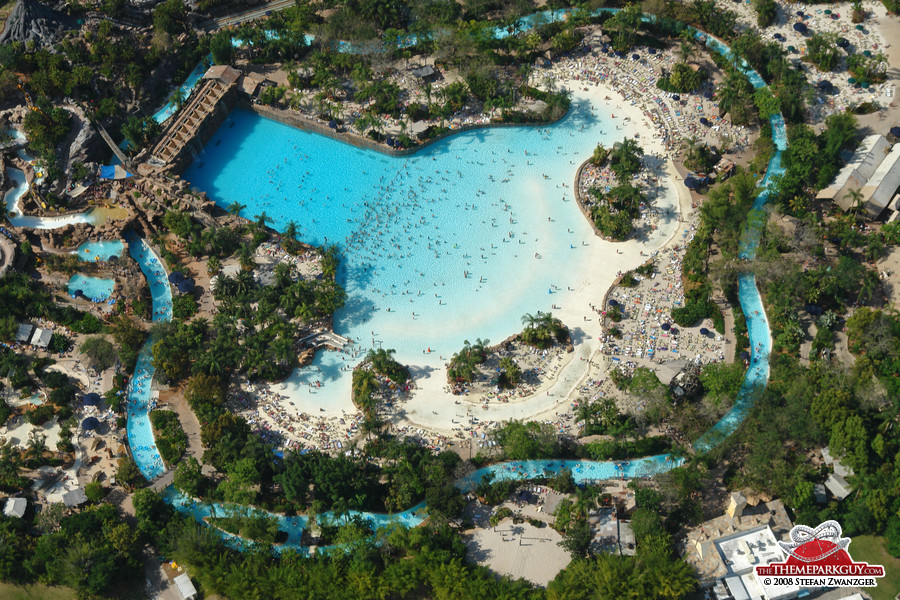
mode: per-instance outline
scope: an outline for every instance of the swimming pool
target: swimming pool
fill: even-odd
[[[581,288],[587,271],[575,267],[586,262],[598,240],[576,204],[571,187],[576,169],[600,141],[608,146],[632,132],[604,122],[585,99],[575,100],[568,116],[551,126],[484,129],[460,133],[403,158],[388,156],[274,122],[242,110],[234,110],[182,177],[224,207],[234,202],[247,206],[241,214],[251,219],[264,211],[280,231],[293,219],[299,224],[300,238],[315,245],[337,244],[343,253],[339,278],[349,294],[344,308],[335,314],[334,331],[353,340],[357,356],[374,347],[394,348],[399,362],[439,369],[443,363],[439,358],[460,350],[465,339],[501,340],[520,329],[522,314],[550,310],[565,290]],[[287,394],[312,393],[326,410],[350,397],[350,375],[342,353],[320,352],[311,366],[296,370],[285,383]]]
[[[127,390],[127,435],[133,458],[144,477],[151,480],[162,474],[166,469],[157,447],[148,414],[155,406],[151,386],[155,369],[152,364],[152,345],[154,341],[152,336],[144,345],[139,354],[134,374]],[[153,309],[153,322],[170,321],[172,312],[172,296],[165,270],[157,256],[145,241],[141,239],[132,230],[125,233],[130,255],[138,263],[150,286]]]
[[[79,273],[74,273],[70,278],[67,285],[68,292],[70,296],[76,296],[79,290],[86,299],[95,302],[105,302],[112,294],[115,284],[114,280],[86,276]]]
[[[80,261],[88,262],[107,261],[114,256],[119,258],[124,250],[124,243],[120,240],[113,240],[109,241],[90,241],[82,243],[75,251]]]

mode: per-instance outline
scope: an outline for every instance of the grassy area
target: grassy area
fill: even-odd
[[[877,588],[867,588],[866,591],[872,596],[873,600],[893,600],[900,587],[900,559],[893,557],[886,552],[884,545],[884,538],[880,536],[859,536],[853,538],[848,550],[854,561],[864,561],[870,564],[879,564],[884,566],[885,576],[878,580]]]
[[[69,588],[59,587],[51,587],[39,584],[20,586],[4,583],[0,583],[0,598],[7,600],[75,600],[77,596],[75,591]]]

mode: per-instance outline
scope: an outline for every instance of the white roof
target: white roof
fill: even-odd
[[[174,583],[185,600],[189,600],[195,597],[197,591],[187,574],[186,573],[178,576],[174,579]]]
[[[843,199],[841,195],[846,192],[847,185],[855,189],[863,187],[870,177],[871,178],[889,150],[890,145],[884,135],[874,134],[864,138],[860,145],[854,153],[851,159],[841,170],[829,186],[818,194],[817,198],[826,198],[834,200],[840,203]]]
[[[900,145],[896,144],[888,155],[881,163],[871,177],[863,190],[867,211],[871,216],[875,217],[885,208],[892,198],[900,185]]]
[[[24,498],[8,498],[6,501],[3,512],[5,516],[20,518],[24,516],[27,506],[27,500]]]
[[[833,474],[828,477],[825,483],[826,488],[839,500],[842,500],[850,494],[854,490],[841,475]]]
[[[787,560],[786,555],[777,543],[774,534],[769,526],[762,526],[750,530],[723,537],[715,541],[716,546],[723,557],[728,571],[724,579],[725,584],[735,600],[777,600],[794,597],[799,590],[797,586],[785,587],[775,587],[765,584],[756,577],[754,567]]]
[[[50,340],[52,336],[52,332],[46,329],[36,328],[32,336],[31,343],[32,345],[40,347],[45,348],[49,345]]]
[[[19,324],[17,332],[15,336],[15,341],[24,342],[28,342],[31,336],[33,326],[31,324],[23,323]]]

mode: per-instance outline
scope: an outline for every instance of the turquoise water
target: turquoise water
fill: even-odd
[[[94,224],[89,212],[54,217],[45,217],[23,216],[18,205],[20,200],[28,190],[28,186],[25,173],[19,169],[8,167],[6,173],[13,187],[4,194],[4,206],[10,221],[13,226],[45,230],[58,228],[73,224],[87,223]]]
[[[120,257],[124,249],[124,243],[120,240],[114,240],[112,241],[91,241],[82,243],[77,249],[76,253],[81,261],[87,262],[108,261],[112,256]]]
[[[642,478],[665,472],[683,464],[683,459],[667,454],[636,459],[616,461],[566,460],[555,459],[510,461],[493,465],[476,470],[457,482],[457,486],[464,491],[471,491],[479,484],[485,474],[492,473],[495,481],[513,480],[517,481],[551,477],[565,469],[570,470],[576,483],[593,483],[605,480],[624,478]]]
[[[349,292],[347,306],[335,315],[335,332],[350,338],[363,350],[380,345],[397,350],[397,360],[409,363],[421,362],[425,351],[449,357],[468,339],[484,338],[499,341],[520,328],[522,314],[552,310],[557,291],[580,285],[585,273],[570,267],[587,254],[596,238],[574,202],[571,187],[578,164],[601,142],[608,146],[626,134],[603,122],[586,101],[574,101],[569,114],[554,126],[486,129],[460,133],[430,146],[409,157],[391,157],[277,123],[241,110],[234,111],[182,177],[224,207],[234,202],[248,206],[241,214],[251,219],[264,211],[280,231],[291,220],[297,221],[301,239],[316,245],[336,243],[344,253],[339,279]],[[295,390],[316,380],[324,380],[324,387],[314,389],[322,403],[349,394],[350,376],[339,353],[318,353],[313,366],[296,372],[287,384]]]
[[[127,435],[133,458],[145,478],[151,480],[163,473],[165,469],[157,447],[148,415],[156,403],[151,398],[151,385],[155,369],[151,364],[153,339],[149,338],[139,353],[134,375],[127,390]],[[127,241],[130,255],[138,263],[150,286],[153,309],[153,322],[170,321],[172,312],[172,296],[165,269],[158,258],[149,246],[132,231],[128,231],[125,236]]]
[[[746,416],[758,396],[767,384],[769,373],[769,356],[771,349],[771,336],[760,294],[756,286],[755,277],[749,273],[744,273],[739,276],[739,296],[743,311],[746,316],[752,352],[751,365],[747,372],[741,389],[732,409],[714,426],[693,444],[698,453],[707,451],[734,432]],[[575,461],[512,461],[480,469],[456,482],[460,488],[466,490],[473,488],[485,473],[491,472],[498,479],[524,480],[552,475],[564,467],[572,470],[577,482],[588,482],[619,477],[643,477],[667,471],[681,464],[681,459],[676,459],[667,454],[647,458],[615,462]],[[394,212],[383,210],[384,205],[390,206],[398,194],[402,197],[405,178],[411,177],[408,169],[395,169],[395,177],[391,178],[383,173],[371,189],[374,193],[370,200],[368,194],[369,190],[364,184],[358,189],[345,188],[344,192],[350,192],[349,196],[343,196],[343,202],[353,201],[354,192],[361,193],[366,200],[362,205],[372,212],[362,211],[369,216],[369,221],[362,221],[366,225],[373,224],[377,235],[381,233],[382,227],[395,236],[386,238],[395,246],[376,245],[373,251],[377,254],[377,248],[384,248],[390,253],[389,258],[402,260],[408,258],[411,263],[414,259],[405,255],[404,249],[413,250],[415,244],[409,247],[399,239],[403,236],[390,230],[390,224],[399,218],[406,217],[406,211]],[[308,183],[302,175],[297,190],[303,190],[305,185],[313,189],[301,192],[299,196],[307,196],[306,201],[301,197],[295,199],[303,211],[303,216],[315,226],[309,231],[304,230],[305,235],[311,233],[315,236],[321,236],[322,240],[313,243],[328,241],[323,230],[336,225],[327,218],[332,213],[331,209],[337,209],[328,193],[323,201],[318,186],[326,183],[320,179],[316,179],[316,175],[324,171],[330,176],[337,172],[341,172],[341,184],[356,181],[354,177],[359,175],[361,168],[358,162],[343,163],[335,161],[330,168],[326,166],[322,171],[306,171],[306,177],[311,177]],[[274,197],[271,189],[265,189],[265,183],[260,187],[257,182],[254,191],[249,194],[249,200],[254,201],[253,193],[261,195],[255,204],[238,200],[228,200],[228,202],[237,201],[252,207],[245,212],[252,215],[254,210],[266,210],[267,214],[277,213],[276,226],[283,225],[279,220],[291,213],[293,197],[290,201],[286,195],[294,196],[293,186],[283,180],[279,171],[283,168],[287,171],[292,171],[295,175],[301,170],[288,163],[289,158],[284,158],[285,167],[280,166],[277,162],[279,154],[277,149],[260,145],[271,157],[269,164],[257,165],[256,172],[264,171],[269,178],[269,185],[276,185],[276,193]],[[767,175],[761,183],[763,189],[755,203],[754,210],[762,210],[768,198],[767,187],[771,177],[784,171],[781,162],[782,151],[788,147],[785,126],[782,117],[778,115],[771,119],[777,152],[773,155],[768,166]],[[417,181],[414,176],[410,181],[419,185],[430,184],[439,176],[443,183],[452,180],[452,169],[446,168],[448,158],[452,157],[448,164],[455,165],[454,160],[469,160],[469,156],[459,157],[448,140],[447,148],[433,148],[441,154],[441,162],[435,165],[434,177],[420,174]],[[191,169],[196,169],[194,174],[198,179],[205,177],[209,192],[214,187],[225,196],[234,194],[238,184],[223,177],[200,173],[203,167],[203,161],[212,159],[215,167],[224,168],[225,157],[201,157],[199,166],[192,165]],[[302,141],[284,155],[295,161],[300,156],[307,160],[311,156],[331,156],[327,154],[319,154],[315,136],[307,134],[293,138]],[[372,233],[357,233],[357,229],[349,228],[344,239],[348,252],[348,261],[353,255],[354,243],[359,243],[364,256],[370,240],[366,236]],[[744,259],[752,260],[755,255],[755,250],[761,230],[749,227],[742,242],[741,254]],[[306,521],[299,517],[291,520],[281,517],[282,529],[289,532],[289,541],[298,540]],[[496,172],[496,156],[502,157],[507,148],[516,150],[510,153],[516,154],[524,148],[528,148],[527,141],[521,137],[506,139],[507,146],[502,146],[493,154],[495,158],[491,159]],[[427,191],[421,188],[417,190],[414,185],[407,190],[408,198],[414,201],[403,208],[412,209],[419,208],[418,203],[421,194],[427,200]],[[429,235],[426,245],[428,251],[434,250],[437,257],[447,248],[440,248],[441,235],[435,232],[433,240]],[[470,223],[462,236],[477,234],[477,226],[473,227],[465,214],[458,214],[459,206],[458,201],[453,208],[458,221]],[[170,499],[179,510],[197,515],[184,498],[177,500],[178,494],[169,489],[170,498],[174,495],[176,499]],[[372,256],[368,265],[364,267],[362,273],[354,273],[352,263],[348,271],[350,278],[348,289],[353,283],[353,276],[368,276],[370,268],[374,269],[376,258]],[[708,46],[731,58],[731,50],[719,41],[709,37]],[[765,85],[761,78],[744,64],[744,69],[754,86],[759,87]],[[254,141],[247,143],[240,139],[234,139],[239,151],[249,152],[248,148],[255,148]],[[481,203],[464,201],[463,210],[485,211]],[[419,221],[406,221],[407,227],[401,227],[404,233],[410,232],[409,223],[418,223],[427,228],[428,221],[423,215]],[[485,166],[479,159],[467,162],[468,166],[462,166],[468,178],[470,165]],[[352,210],[355,206],[342,204],[341,209],[333,212],[347,214],[348,209]],[[273,198],[282,194],[281,185],[285,185],[281,203],[273,204]],[[414,507],[412,517],[418,519],[421,515],[421,507]],[[370,181],[374,181],[379,172],[376,168],[371,179],[366,171],[362,172]],[[422,246],[420,241],[418,255],[430,255]],[[477,150],[473,140],[467,140],[466,144],[470,146],[469,150]],[[340,236],[333,237],[340,230],[332,230],[332,241],[341,241]],[[430,155],[427,149],[415,156],[422,158]],[[442,205],[453,204],[453,200],[447,202],[448,195],[441,199]],[[257,127],[259,123],[251,123],[249,127],[248,135]],[[497,216],[490,216],[492,228],[496,225]],[[317,214],[319,219],[325,219],[319,224],[312,216]],[[557,126],[546,129],[551,136]],[[384,223],[379,218],[384,212],[387,218]],[[441,187],[441,193],[450,194],[445,187]],[[452,137],[450,141],[465,137],[462,135]],[[372,307],[376,307],[379,301],[375,297]],[[365,168],[372,168],[372,163],[364,163]],[[376,519],[385,515],[367,515]],[[238,119],[230,127],[237,128]],[[320,202],[324,213],[318,211]],[[529,130],[515,130],[520,134]],[[490,135],[479,135],[483,138],[490,138]],[[438,157],[430,156],[435,163]],[[373,161],[379,157],[367,157]],[[354,219],[347,219],[347,223],[352,223]],[[387,163],[392,159],[386,159],[381,162]],[[219,197],[218,202],[227,202]],[[477,132],[481,134],[488,134],[492,132]],[[284,137],[292,137],[283,132]],[[433,213],[431,218],[439,218]],[[457,250],[457,242],[452,249]],[[338,227],[343,224],[339,219]],[[435,228],[442,234],[440,227]],[[541,170],[545,168],[541,161]],[[542,223],[543,212],[539,221]],[[482,218],[482,225],[487,222]],[[420,228],[413,224],[413,229]],[[378,255],[379,260],[385,257]],[[559,145],[556,150],[563,149]],[[511,216],[510,224],[514,223]],[[427,276],[422,272],[421,277]],[[380,241],[376,235],[374,239]],[[296,180],[289,183],[297,183]],[[378,193],[379,187],[382,193]],[[410,241],[414,241],[410,235]]]
[[[67,288],[70,295],[74,295],[76,290],[80,290],[84,293],[85,298],[93,302],[102,302],[107,300],[111,295],[113,291],[115,282],[110,279],[95,278],[77,273],[71,276],[68,283]]]
[[[202,522],[208,517],[219,517],[230,516],[236,510],[241,512],[242,508],[216,502],[201,502],[186,496],[170,486],[163,492],[163,498],[179,512],[190,515],[198,522]],[[358,511],[347,511],[347,518],[362,517],[375,530],[393,525],[401,525],[407,527],[415,527],[421,524],[427,516],[424,502],[398,514],[366,513]],[[279,552],[289,549],[296,550],[305,554],[309,549],[301,545],[303,531],[308,527],[309,519],[304,516],[291,517],[262,511],[256,511],[260,514],[277,519],[279,523],[279,530],[287,534],[286,541],[274,549]],[[214,529],[230,547],[243,548],[245,544],[242,538],[215,528]],[[334,522],[337,518],[332,512],[319,513],[318,518],[319,523]],[[327,550],[334,547],[325,547],[320,550]]]
[[[175,90],[179,89],[183,92],[185,100],[189,96],[194,87],[199,83],[203,75],[212,63],[210,54],[196,66],[188,76],[183,84]],[[158,123],[162,124],[178,111],[178,104],[173,100],[169,100],[164,106],[153,115],[153,119]]]

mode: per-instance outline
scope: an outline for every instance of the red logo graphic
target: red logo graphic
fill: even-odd
[[[847,549],[851,540],[842,537],[842,529],[838,521],[828,520],[814,529],[804,525],[796,525],[790,532],[790,542],[778,542],[779,546],[788,554],[786,562],[774,562],[764,566],[756,566],[756,576],[806,576],[815,577],[829,576],[845,578],[866,578],[867,581],[874,577],[884,577],[884,566],[853,561]],[[853,585],[844,580],[843,585]]]

